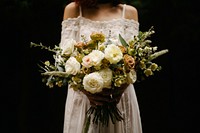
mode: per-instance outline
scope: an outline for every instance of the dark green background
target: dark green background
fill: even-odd
[[[52,47],[58,44],[60,40],[61,24],[64,7],[68,2],[64,0],[0,0],[0,24],[1,38],[0,42],[1,50],[1,77],[1,92],[2,96],[1,117],[2,128],[0,129],[2,133],[62,133],[64,116],[64,109],[67,92],[66,88],[61,88],[49,89],[42,83],[37,64],[41,60],[51,60],[52,56],[49,52],[35,48],[30,48],[30,42],[32,41],[37,43],[41,42]],[[163,70],[152,77],[141,83],[134,84],[140,108],[143,129],[144,133],[198,133],[198,121],[197,117],[199,80],[199,51],[198,47],[199,43],[199,25],[200,21],[199,14],[199,7],[196,1],[188,0],[136,0],[129,3],[134,5],[138,9],[140,26],[141,31],[147,30],[153,25],[156,32],[152,37],[152,41],[160,49],[169,48],[169,53],[157,59],[156,62],[163,66]]]

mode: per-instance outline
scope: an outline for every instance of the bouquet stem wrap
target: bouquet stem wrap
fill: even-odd
[[[83,93],[87,96],[89,100],[91,105],[89,109],[87,110],[86,115],[86,119],[84,131],[86,133],[89,127],[92,118],[93,125],[94,124],[102,124],[102,126],[108,126],[109,121],[111,120],[114,125],[117,121],[121,121],[124,120],[124,119],[121,112],[117,107],[117,105],[125,89],[127,88],[128,84],[124,84],[120,87],[119,87],[112,89],[105,89],[101,92],[100,93],[92,94],[84,90],[83,89]]]

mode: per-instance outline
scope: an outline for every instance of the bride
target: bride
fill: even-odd
[[[76,40],[76,41],[80,41],[81,35],[85,35],[87,39],[91,33],[96,31],[101,32],[107,36],[111,35],[112,38],[118,38],[119,33],[127,40],[131,39],[138,34],[139,28],[138,16],[137,9],[133,6],[120,3],[120,0],[76,0],[65,6],[62,24],[62,28],[60,46],[62,48],[64,44],[65,39],[72,38]],[[117,106],[121,112],[124,119],[123,121],[120,121],[114,124],[110,120],[108,126],[103,126],[100,124],[96,125],[91,122],[88,133],[142,133],[142,127],[139,109],[137,99],[134,88],[133,84],[130,84],[122,91],[118,101]],[[82,133],[84,126],[85,122],[86,112],[90,106],[89,96],[85,93],[81,91],[75,91],[68,85],[68,92],[66,101],[65,112],[63,133]],[[96,103],[95,99],[92,103]]]

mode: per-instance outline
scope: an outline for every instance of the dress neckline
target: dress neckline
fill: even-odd
[[[81,19],[85,21],[87,21],[91,23],[98,23],[96,24],[101,23],[99,24],[105,23],[109,23],[117,21],[119,21],[123,20],[129,22],[133,22],[138,25],[139,25],[139,22],[133,19],[122,18],[120,17],[121,18],[116,18],[108,20],[92,20],[88,18],[81,16],[77,16],[79,17],[72,18],[68,18],[64,20],[63,19],[63,23],[69,21],[74,21],[81,20]]]

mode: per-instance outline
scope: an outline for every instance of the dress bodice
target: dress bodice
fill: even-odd
[[[76,18],[69,18],[65,20],[62,21],[61,43],[62,46],[62,40],[72,38],[76,40],[76,41],[80,41],[81,35],[83,35],[87,38],[85,39],[89,39],[90,34],[93,32],[102,32],[107,38],[110,34],[110,37],[117,40],[120,33],[124,39],[128,41],[128,40],[133,38],[134,36],[138,34],[139,28],[139,23],[133,19],[119,18],[106,21],[94,21],[81,16],[80,16]]]

